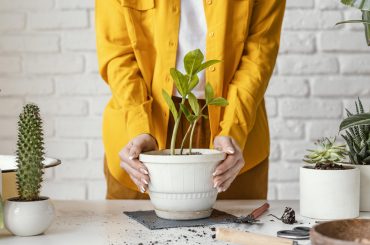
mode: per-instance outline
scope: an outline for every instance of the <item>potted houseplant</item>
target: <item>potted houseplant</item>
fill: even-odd
[[[349,153],[350,163],[356,165],[357,168],[359,168],[361,177],[360,192],[360,211],[370,211],[370,112],[365,113],[362,103],[360,99],[358,99],[358,103],[355,101],[356,109],[356,113],[352,113],[347,109],[347,118],[342,121],[340,125],[340,131],[345,130],[345,134],[342,135],[346,142],[349,149]]]
[[[202,70],[220,61],[216,60],[210,60],[203,63],[204,57],[201,51],[198,49],[188,53],[184,58],[184,66],[186,75],[174,68],[170,68],[170,73],[174,81],[176,87],[182,97],[181,103],[177,107],[167,92],[163,90],[162,93],[164,99],[168,105],[175,122],[171,140],[171,148],[165,150],[148,152],[140,154],[139,158],[148,169],[150,177],[149,190],[150,199],[155,208],[157,216],[167,219],[176,219],[180,220],[204,218],[210,216],[218,191],[213,187],[212,174],[216,166],[225,158],[225,154],[219,151],[212,149],[193,149],[192,144],[193,134],[195,126],[199,118],[208,116],[203,114],[203,110],[208,106],[225,106],[228,104],[227,100],[221,97],[215,97],[213,89],[208,82],[205,87],[205,96],[206,102],[202,109],[192,91],[199,81],[197,74]],[[179,124],[182,116],[185,116],[190,125],[179,149],[175,149],[175,143]],[[185,149],[184,142],[189,136],[189,147]]]
[[[336,24],[355,23],[363,23],[365,27],[365,34],[367,45],[370,46],[370,0],[341,0],[342,3],[346,5],[354,7],[358,9],[362,12],[362,19],[360,20],[350,20],[339,22]]]
[[[309,164],[300,168],[300,212],[302,216],[317,219],[339,219],[354,218],[359,216],[359,202],[360,180],[360,174],[358,169],[351,166],[343,165],[348,153],[345,145],[340,145],[335,143],[335,139],[324,138],[316,142],[318,148],[314,150],[308,150],[309,154],[304,157],[304,161]]]
[[[17,184],[18,197],[8,199],[5,203],[4,210],[4,220],[6,228],[15,235],[22,236],[29,236],[41,234],[50,226],[54,218],[54,208],[49,198],[40,196],[41,185],[43,178],[44,142],[43,142],[42,121],[40,115],[39,108],[33,104],[26,104],[22,112],[19,117],[18,126],[18,135],[16,156],[17,166],[16,178]]]

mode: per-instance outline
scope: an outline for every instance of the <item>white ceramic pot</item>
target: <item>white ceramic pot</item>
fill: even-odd
[[[361,177],[360,180],[360,211],[369,212],[370,210],[370,165],[356,165],[357,168],[359,168]]]
[[[355,218],[359,216],[360,184],[360,170],[354,167],[350,169],[340,170],[324,170],[314,169],[311,167],[305,166],[300,168],[300,214],[303,216],[315,219],[344,219]]]
[[[217,197],[217,189],[213,188],[212,174],[219,163],[225,158],[225,154],[217,150],[205,149],[193,149],[193,152],[200,152],[201,154],[197,155],[169,155],[169,150],[147,152],[139,155],[139,160],[143,162],[148,169],[150,178],[149,189],[149,193],[152,204],[154,205],[157,216],[167,219],[183,220],[204,218],[210,216],[212,209]],[[175,152],[178,154],[179,150]]]
[[[43,200],[35,201],[18,201],[14,198],[8,199],[5,204],[4,211],[4,216],[5,226],[9,231],[15,235],[20,236],[30,236],[37,235],[41,234],[47,230],[51,224],[55,216],[55,212],[54,207],[49,198],[45,197]]]

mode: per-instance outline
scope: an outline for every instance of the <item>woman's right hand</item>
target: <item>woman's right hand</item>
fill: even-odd
[[[141,163],[138,159],[140,153],[153,150],[157,150],[158,148],[156,141],[151,135],[147,134],[141,134],[134,138],[120,151],[119,155],[121,160],[120,165],[129,175],[132,180],[137,186],[139,190],[143,193],[147,190],[150,179],[149,180],[148,170],[143,163]]]

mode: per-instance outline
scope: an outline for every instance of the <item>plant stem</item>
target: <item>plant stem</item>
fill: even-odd
[[[191,132],[189,142],[189,154],[193,153],[192,152],[192,148],[193,136],[196,124],[200,117],[200,114],[201,116],[203,111],[207,106],[207,102],[201,109],[199,113],[198,117],[193,123],[191,126]]]
[[[180,108],[179,110],[178,117],[175,121],[174,129],[173,130],[171,140],[171,150],[170,148],[171,155],[175,155],[175,146],[176,140],[178,129],[182,114],[182,110]],[[182,100],[180,104],[184,104],[185,102],[185,98],[182,98]]]
[[[192,152],[192,146],[193,136],[196,124],[197,124],[198,119],[196,119],[191,126],[190,142],[189,143],[189,154],[193,153]]]
[[[180,155],[184,154],[183,153],[184,144],[186,140],[186,139],[188,136],[191,130],[192,126],[192,124],[190,124],[185,134],[181,144]]]

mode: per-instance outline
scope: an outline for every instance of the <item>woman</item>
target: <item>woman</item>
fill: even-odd
[[[264,100],[264,94],[274,67],[279,45],[281,28],[285,5],[285,0],[140,0],[96,0],[96,24],[99,70],[103,78],[111,88],[112,98],[104,111],[103,138],[106,153],[105,170],[108,190],[107,199],[137,199],[148,198],[145,192],[150,181],[147,170],[138,159],[140,152],[157,149],[168,148],[169,143],[168,136],[173,124],[168,108],[161,96],[161,92],[163,88],[176,99],[177,94],[169,73],[171,67],[181,67],[184,53],[193,49],[200,48],[206,55],[206,59],[216,59],[224,61],[210,67],[201,75],[200,83],[196,89],[198,98],[202,99],[204,95],[202,91],[206,78],[214,88],[216,96],[224,96],[230,103],[224,108],[208,107],[209,121],[203,120],[197,126],[196,147],[204,148],[213,147],[224,151],[227,155],[226,159],[218,165],[214,173],[214,185],[220,193],[219,198],[232,199],[267,199],[269,140],[269,132]],[[185,119],[182,123],[182,128],[186,128]]]

